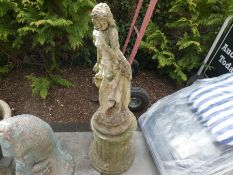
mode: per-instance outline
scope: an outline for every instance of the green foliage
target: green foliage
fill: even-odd
[[[141,48],[150,52],[152,59],[157,60],[158,68],[160,69],[174,79],[179,83],[187,80],[188,75],[195,69],[199,67],[201,62],[208,50],[225,18],[229,15],[233,13],[233,0],[225,0],[221,1],[211,0],[173,0],[171,1],[159,1],[156,12],[153,18],[155,22],[152,21],[149,26],[145,35],[145,38],[141,45]]]
[[[53,75],[50,77],[53,83],[54,84],[65,87],[69,88],[70,87],[74,87],[75,85],[69,81],[65,79],[60,77],[61,76]]]
[[[94,5],[92,0],[80,0],[76,1],[70,0],[53,1],[49,0],[48,1],[38,0],[35,1],[31,0],[22,0],[24,1],[15,0],[11,1],[7,0],[1,0],[0,3],[8,7],[6,8],[1,8],[1,17],[4,18],[9,15],[11,20],[15,25],[7,25],[4,23],[0,23],[3,29],[1,40],[6,41],[9,39],[10,35],[14,35],[15,39],[13,41],[13,47],[18,48],[22,47],[25,37],[30,36],[31,41],[33,46],[39,45],[43,45],[48,47],[48,51],[53,51],[54,48],[63,44],[68,44],[73,50],[81,46],[83,37],[87,34],[88,30],[88,25],[90,18],[89,14],[91,9]],[[23,42],[19,42],[20,39]],[[11,28],[12,30],[7,30]],[[15,42],[17,38],[17,42]]]
[[[9,64],[3,66],[1,67],[0,65],[0,79],[1,81],[4,76],[5,75],[10,72],[10,71],[12,68],[13,67]]]
[[[50,87],[51,83],[47,78],[43,77],[37,77],[30,75],[26,77],[28,78],[27,79],[31,81],[32,93],[34,95],[39,95],[42,99],[46,99],[47,95],[48,95],[48,91]]]
[[[26,77],[32,82],[32,92],[35,96],[37,94],[44,99],[48,96],[48,91],[51,85],[59,85],[65,87],[73,87],[72,83],[58,76],[52,74],[56,71],[60,69],[60,63],[68,62],[72,62],[72,55],[78,53],[83,44],[83,40],[90,36],[90,30],[89,26],[90,20],[90,13],[95,3],[95,0],[60,0],[56,1],[50,0],[0,0],[0,60],[7,57],[8,62],[4,63],[3,67],[0,67],[0,77],[10,71],[9,63],[15,66],[22,64],[32,64],[44,70],[48,74],[47,77],[38,77],[30,76]],[[0,66],[3,64],[0,61]]]
[[[61,0],[57,1],[49,0],[0,0],[0,52],[8,56],[9,62],[25,63],[25,58],[31,58],[30,62],[26,62],[26,64],[35,64],[39,65],[44,69],[49,70],[59,67],[56,64],[60,63],[64,56],[64,53],[69,53],[78,52],[83,44],[83,39],[89,35],[90,12],[96,0]],[[63,55],[59,54],[62,50]]]
[[[46,99],[46,98],[48,95],[49,90],[51,86],[57,85],[68,88],[70,87],[74,87],[75,85],[71,82],[56,75],[50,75],[47,77],[36,77],[32,75],[28,75],[30,76],[26,76],[27,79],[31,81],[32,93],[34,95],[39,95],[42,99]]]

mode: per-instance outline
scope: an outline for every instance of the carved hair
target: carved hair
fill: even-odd
[[[92,18],[99,18],[107,20],[110,26],[115,27],[116,27],[116,24],[109,6],[105,3],[100,3],[96,5],[93,9],[91,14]]]

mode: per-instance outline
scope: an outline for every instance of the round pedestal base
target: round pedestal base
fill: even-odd
[[[124,158],[120,161],[114,162],[116,161],[109,160],[105,160],[101,157],[99,155],[97,151],[96,144],[93,142],[90,147],[90,160],[94,168],[98,171],[105,174],[111,175],[115,174],[119,174],[126,171],[130,166],[132,163],[134,159],[134,154],[133,147],[131,148],[127,154],[128,155],[124,155]]]
[[[93,132],[94,137],[94,141],[91,143],[90,150],[89,154],[90,160],[95,169],[102,173],[107,174],[117,174],[121,173],[125,171],[129,168],[132,163],[134,159],[134,151],[132,143],[132,138],[133,134],[136,129],[136,119],[133,114],[129,110],[117,115],[123,115],[122,117],[118,116],[118,120],[120,118],[124,119],[124,121],[117,123],[119,124],[109,122],[109,117],[106,121],[102,115],[97,111],[93,116],[91,121],[91,125]]]

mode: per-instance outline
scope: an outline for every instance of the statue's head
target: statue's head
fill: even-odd
[[[93,24],[94,24],[96,30],[104,31],[105,30],[110,26],[114,27],[116,26],[115,21],[112,14],[109,6],[105,3],[98,3],[93,9],[91,15]]]
[[[22,116],[17,116],[0,121],[0,143],[2,148],[3,156],[8,157],[14,157],[18,159],[24,158],[26,156],[31,156],[35,159],[43,159],[44,156],[48,156],[52,149],[54,145],[54,141],[52,129],[50,127],[47,123],[36,117],[29,115],[20,115]]]
[[[74,164],[72,156],[65,152],[62,148],[58,140],[54,134],[51,127],[45,122],[39,118],[31,115],[21,115],[5,119],[0,122],[0,143],[2,150],[3,156],[8,157],[14,157],[16,164],[16,174],[39,174],[62,175],[72,175],[74,171],[75,164]]]

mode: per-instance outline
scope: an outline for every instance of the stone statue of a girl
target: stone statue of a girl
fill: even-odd
[[[99,93],[100,113],[105,114],[118,113],[125,110],[127,108],[130,101],[130,89],[131,73],[131,69],[130,65],[120,50],[119,45],[118,37],[118,33],[116,27],[115,21],[109,7],[106,3],[100,3],[95,6],[92,12],[92,21],[94,25],[94,29],[93,33],[94,43],[97,48],[97,62],[94,68],[96,74],[94,78],[96,86],[99,88]]]
[[[130,65],[119,49],[118,34],[113,16],[109,7],[106,3],[100,3],[95,6],[92,11],[92,21],[94,25],[94,29],[93,33],[94,43],[97,48],[97,62],[94,67],[95,75],[94,79],[96,85],[99,89],[99,99],[100,107],[93,115],[91,121],[91,126],[93,133],[94,139],[90,146],[89,158],[92,164],[98,171],[104,174],[119,174],[127,170],[133,161],[134,157],[134,151],[132,143],[132,137],[137,125],[136,119],[132,112],[128,108],[130,100],[130,83],[132,78]]]

